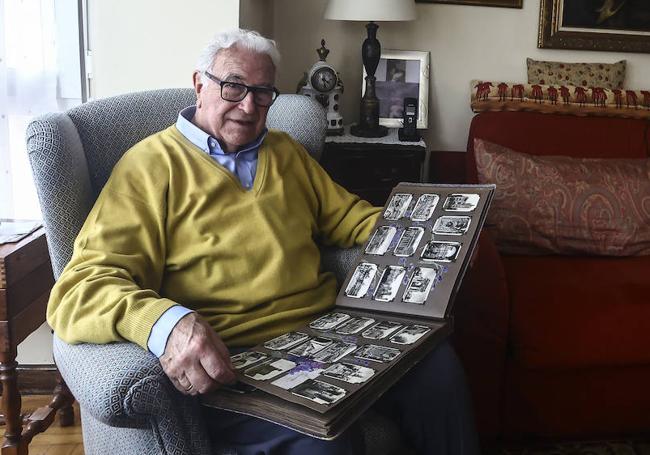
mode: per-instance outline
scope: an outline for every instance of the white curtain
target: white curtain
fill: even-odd
[[[77,0],[0,0],[0,218],[37,219],[41,217],[25,149],[25,128],[33,117],[46,112],[65,110],[81,102],[81,77],[79,69],[79,52]]]

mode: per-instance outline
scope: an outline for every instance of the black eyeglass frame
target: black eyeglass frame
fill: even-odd
[[[253,100],[256,105],[262,107],[270,107],[275,101],[280,94],[280,92],[276,87],[254,86],[250,86],[242,83],[230,81],[224,81],[207,71],[203,71],[203,74],[213,82],[217,83],[220,87],[220,94],[222,99],[229,102],[241,102],[247,96],[249,92],[253,92]],[[227,84],[235,86],[245,89],[242,96],[238,99],[229,99],[224,97],[223,92],[223,87]],[[256,98],[255,94],[262,91],[272,93],[272,96],[270,104],[260,104]]]

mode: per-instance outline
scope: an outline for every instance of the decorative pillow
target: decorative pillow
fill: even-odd
[[[561,156],[537,156],[520,153],[480,139],[475,139],[474,145],[479,181],[483,183],[495,183],[497,188],[486,223],[494,229],[500,251],[510,254],[578,254],[620,256],[633,256],[650,255],[650,159],[584,159]]]
[[[512,111],[533,111],[545,113],[560,113],[584,116],[584,115],[603,116],[641,119],[650,118],[650,90],[609,89],[601,87],[592,87],[586,88],[579,86],[563,85],[559,86],[555,85],[525,84],[513,82],[498,82],[474,80],[471,83],[471,107],[474,112],[507,110]]]
[[[625,77],[626,65],[626,61],[622,60],[613,64],[597,63],[567,63],[561,62],[539,61],[527,58],[527,62],[528,84],[534,84],[557,85],[570,85],[586,87],[602,87],[610,89],[619,89],[623,87]]]

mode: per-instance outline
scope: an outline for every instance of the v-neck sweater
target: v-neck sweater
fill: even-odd
[[[127,339],[145,348],[153,324],[170,307],[180,304],[202,315],[229,346],[249,346],[294,329],[333,306],[336,295],[336,284],[333,275],[320,272],[320,254],[316,241],[347,247],[366,241],[380,211],[336,184],[302,146],[282,132],[271,130],[260,147],[257,174],[251,190],[245,190],[234,176],[185,138],[175,127],[171,126],[135,145],[118,162],[77,237],[72,258],[52,290],[47,313],[47,320],[60,338],[69,343],[85,342],[104,343]]]

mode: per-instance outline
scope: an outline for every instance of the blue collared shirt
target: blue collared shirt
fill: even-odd
[[[259,149],[268,132],[266,128],[255,141],[245,146],[241,150],[234,153],[228,153],[223,150],[217,139],[202,130],[192,122],[196,110],[196,106],[190,106],[180,111],[175,127],[194,145],[209,155],[222,166],[230,171],[239,181],[244,189],[250,190],[253,186],[257,167]],[[158,357],[163,355],[169,335],[181,318],[193,311],[180,305],[175,305],[162,314],[152,328],[147,344],[148,350]]]

